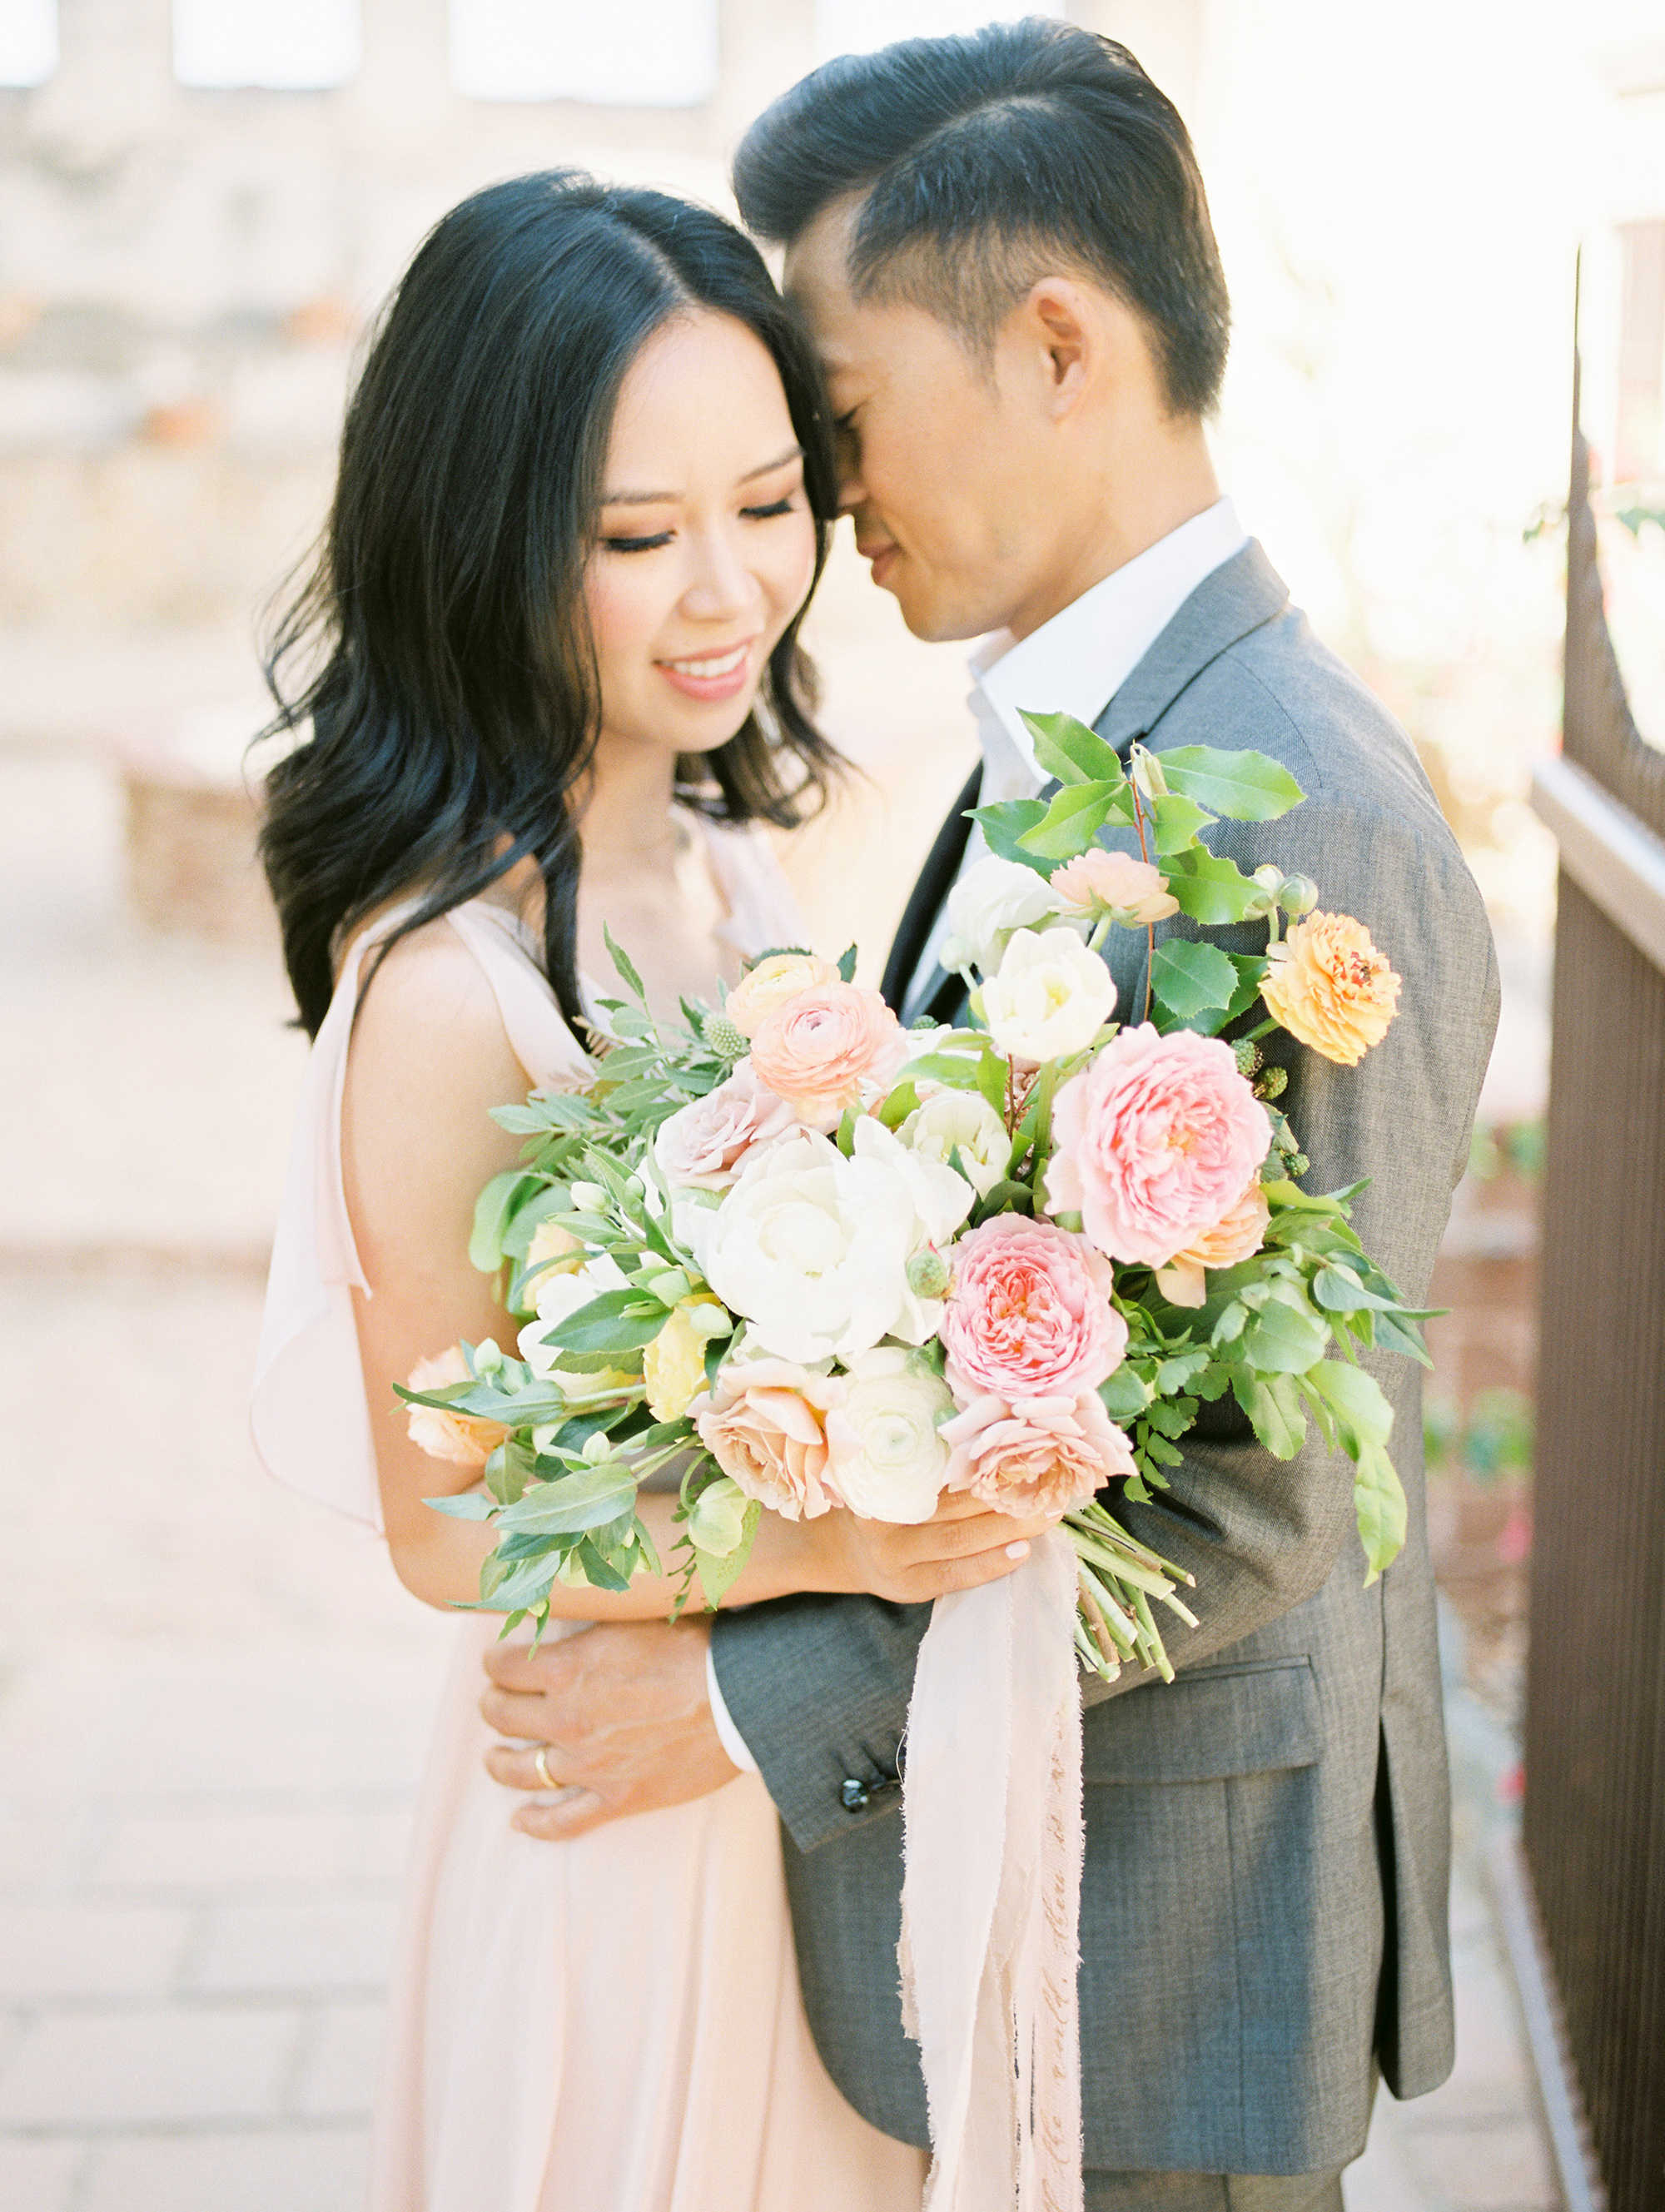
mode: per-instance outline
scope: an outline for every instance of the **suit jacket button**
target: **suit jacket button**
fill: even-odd
[[[870,1803],[869,1790],[862,1782],[854,1778],[846,1778],[842,1785],[840,1792],[841,1802],[846,1810],[853,1814],[865,1810]]]

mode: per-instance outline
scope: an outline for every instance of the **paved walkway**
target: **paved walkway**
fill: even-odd
[[[398,1589],[379,1550],[267,1482],[246,1445],[245,1405],[260,1299],[258,1273],[301,1054],[269,953],[138,940],[119,905],[117,793],[94,758],[0,751],[0,1027],[27,1078],[0,1088],[0,1402],[5,1408],[0,1503],[8,1572],[0,1621],[0,2208],[21,2212],[355,2212],[398,1867],[447,1625]],[[1519,2034],[1477,1865],[1510,1749],[1457,1686],[1453,1701],[1462,1804],[1456,1921],[1461,2051],[1453,2082],[1411,2108],[1382,2104],[1368,2155],[1348,2178],[1349,2212],[1547,2212],[1553,2202],[1528,2095]]]

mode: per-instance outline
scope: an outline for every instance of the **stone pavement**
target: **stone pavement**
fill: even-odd
[[[357,2204],[398,1867],[447,1625],[399,1590],[378,1549],[266,1481],[247,1446],[245,1405],[260,1300],[260,1270],[301,1055],[270,950],[140,939],[121,909],[118,797],[103,761],[82,750],[0,750],[0,1032],[15,1048],[0,1108],[0,1401],[6,1408],[0,1501],[6,1573],[0,1620],[0,2207],[22,2212],[347,2212]],[[1479,1859],[1514,1752],[1455,1668],[1451,1698],[1461,1801],[1456,1920],[1461,2048],[1454,2081],[1410,2108],[1382,2103],[1369,2154],[1347,2178],[1349,2212],[1546,2212],[1553,2204]]]

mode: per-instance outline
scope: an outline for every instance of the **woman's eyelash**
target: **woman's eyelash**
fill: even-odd
[[[636,537],[607,537],[602,542],[606,550],[614,553],[627,554],[656,550],[670,543],[672,532],[665,532],[651,535]],[[792,512],[793,495],[789,494],[772,503],[744,508],[740,512],[748,520],[777,519]]]

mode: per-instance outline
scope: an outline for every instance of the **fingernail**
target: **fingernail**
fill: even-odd
[[[1030,1549],[1029,1544],[1025,1541],[1018,1540],[1008,1545],[1006,1548],[1006,1557],[1014,1560],[1021,1560],[1028,1555]]]

